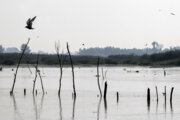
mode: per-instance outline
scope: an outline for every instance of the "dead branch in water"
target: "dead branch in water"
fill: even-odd
[[[38,69],[39,58],[39,54],[38,53],[37,58],[35,69],[36,69],[35,74],[35,78],[33,82],[33,95],[35,90],[35,85],[37,77]]]
[[[102,96],[102,94],[99,81],[99,76],[100,78],[99,73],[99,58],[98,56],[97,67],[97,81],[100,94],[101,98]]]
[[[63,70],[63,62],[62,58],[63,54],[60,55],[59,52],[60,47],[59,42],[57,43],[55,43],[55,48],[58,59],[60,70],[60,74],[59,83],[59,87],[58,94],[60,97],[61,85],[62,78]]]
[[[18,74],[18,69],[24,54],[30,40],[30,38],[28,38],[28,40],[22,52],[19,60],[17,66],[14,76],[14,79],[11,91],[10,90],[10,94],[13,94],[15,84],[16,80],[17,72]]]
[[[69,56],[72,69],[72,75],[73,81],[73,85],[74,97],[76,97],[75,83],[74,78],[74,68],[72,58],[69,50],[69,46],[67,42],[67,49]]]
[[[43,92],[43,94],[45,94],[43,84],[42,78],[39,70],[38,69],[38,74],[40,78],[42,90]]]

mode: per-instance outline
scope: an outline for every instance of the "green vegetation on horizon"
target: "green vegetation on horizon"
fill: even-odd
[[[180,66],[180,50],[175,50],[177,51],[167,51],[169,52],[155,54],[149,55],[135,56],[137,55],[113,55],[106,57],[100,57],[101,64],[108,65],[121,65],[125,64],[127,65],[131,65],[158,66]],[[19,59],[20,55],[20,53],[1,53],[0,56],[0,64],[3,65],[16,65]],[[97,61],[97,56],[81,56],[74,55],[72,58],[75,65],[96,65]],[[48,54],[44,54],[39,56],[39,64],[44,65],[56,65],[60,64],[58,62],[57,55],[55,54],[50,55]],[[26,54],[23,58],[21,64],[35,64],[37,55],[35,54]],[[66,58],[64,62],[65,65],[69,65],[70,63],[70,62],[67,55],[62,56]]]

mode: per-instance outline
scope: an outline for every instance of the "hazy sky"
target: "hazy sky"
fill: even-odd
[[[180,45],[180,0],[0,0],[0,43],[5,47],[10,47],[14,46],[19,48],[23,42],[25,44],[29,36],[31,39],[29,46],[34,51],[42,50],[50,52],[54,52],[54,43],[59,40],[61,44],[62,48],[66,49],[66,42],[69,42],[71,52],[72,51],[76,51],[80,48],[113,46],[123,48],[143,48],[147,42],[150,48],[151,41],[156,41],[165,45],[163,47],[176,46]],[[29,17],[33,17],[38,16],[34,22],[34,30],[30,31],[25,28],[26,22]],[[85,46],[81,46],[84,42]],[[172,12],[176,15],[171,15]]]

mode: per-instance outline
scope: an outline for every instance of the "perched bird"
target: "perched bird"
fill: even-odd
[[[26,27],[26,28],[31,30],[35,28],[32,28],[32,24],[36,17],[35,15],[35,17],[31,18],[33,19],[29,18],[26,23],[28,25],[24,27]]]

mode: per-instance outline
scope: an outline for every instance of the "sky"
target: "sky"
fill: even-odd
[[[15,47],[20,48],[21,44],[26,43],[29,37],[31,39],[29,45],[29,46],[32,51],[36,51],[55,52],[55,42],[60,41],[60,49],[64,51],[66,50],[66,43],[68,42],[70,47],[70,51],[74,52],[79,50],[81,48],[112,46],[122,48],[145,48],[145,44],[148,44],[148,47],[152,47],[151,44],[154,41],[163,44],[165,48],[172,46],[180,46],[180,13],[179,0],[0,0],[0,44],[4,47]],[[27,19],[35,16],[37,16],[33,24],[34,30],[29,30],[25,28]]]

